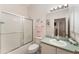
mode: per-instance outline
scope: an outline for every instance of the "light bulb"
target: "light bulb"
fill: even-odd
[[[64,6],[67,6],[67,4],[64,4]]]
[[[57,8],[58,7],[55,7],[55,11]]]
[[[64,4],[65,9],[67,6],[68,8],[68,4]]]
[[[62,5],[57,6],[60,8],[62,8]]]
[[[53,10],[53,8],[51,8],[50,11],[51,13]]]
[[[53,10],[53,8],[49,9],[52,10]]]

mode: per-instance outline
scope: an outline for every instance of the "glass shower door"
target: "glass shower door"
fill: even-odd
[[[0,34],[1,38],[1,47],[0,45],[1,49],[1,53],[7,53],[16,49],[16,48],[20,47],[20,40],[21,40],[23,36],[22,23],[22,19],[21,21],[20,17],[14,15],[4,12],[3,13],[2,11],[1,16],[0,22],[5,22],[3,23],[5,24],[1,25],[1,36]]]

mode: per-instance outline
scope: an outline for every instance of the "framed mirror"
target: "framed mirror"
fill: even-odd
[[[70,37],[70,20],[69,16],[70,18],[70,13],[69,8],[65,8],[65,9],[58,10],[48,13],[46,19],[47,17],[46,22],[46,35],[53,37],[56,36],[66,37]],[[49,27],[49,25],[50,25],[50,26]]]

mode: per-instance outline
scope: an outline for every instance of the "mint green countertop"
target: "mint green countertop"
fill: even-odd
[[[45,38],[41,40],[41,42],[54,46],[64,49],[70,51],[74,53],[77,52],[79,52],[79,45],[76,46],[65,40],[63,41],[65,41],[67,45],[65,46],[58,46],[53,44],[53,41],[51,44],[49,40],[52,40],[54,38],[45,37]]]

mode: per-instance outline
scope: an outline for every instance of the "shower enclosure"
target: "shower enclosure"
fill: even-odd
[[[7,12],[5,12],[1,11],[0,14],[0,53],[8,53],[26,44],[32,41],[33,34],[32,36],[33,33],[32,28],[33,28],[32,24],[33,26],[33,22],[32,19],[26,18],[22,16],[20,16]]]

